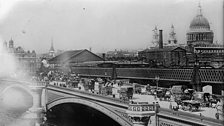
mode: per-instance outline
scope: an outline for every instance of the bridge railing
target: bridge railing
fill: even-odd
[[[130,102],[126,101],[120,99],[114,98],[107,96],[106,96],[99,94],[92,93],[85,91],[83,91],[75,89],[64,87],[62,87],[54,85],[48,85],[48,87],[60,87],[62,89],[75,92],[82,94],[86,94],[85,95],[97,98],[105,99],[115,102],[124,104],[128,105],[127,104]]]
[[[47,84],[47,82],[43,81],[39,81],[35,82],[35,85],[38,86],[46,86]]]
[[[193,74],[193,69],[171,69],[153,68],[116,68],[116,72],[117,78],[123,78],[146,79],[153,79],[156,77],[154,76],[159,76],[161,80],[181,81],[185,81],[190,82]],[[113,72],[112,68],[107,68],[89,67],[74,67],[73,70],[76,74],[79,74],[85,76],[107,77],[111,77],[113,75],[112,71]],[[223,79],[224,73],[224,69],[199,69],[199,75],[201,79],[201,82],[210,83],[223,83],[224,81],[224,77]]]
[[[189,120],[193,123],[195,123],[194,125],[202,124],[207,125],[205,124],[210,125],[219,126],[223,126],[223,120],[219,120],[204,116],[200,114],[200,115],[193,114],[184,112],[171,110],[166,108],[160,108],[159,111],[158,116],[166,116],[172,119],[172,118],[175,119],[179,118],[182,119],[178,121],[188,122]]]

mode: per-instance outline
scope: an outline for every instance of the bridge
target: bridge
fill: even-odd
[[[220,94],[221,90],[224,89],[224,77],[223,79],[224,73],[224,69],[199,69],[196,74],[193,69],[175,69],[155,68],[109,68],[89,67],[73,67],[72,70],[75,73],[81,75],[79,76],[88,77],[102,77],[113,78],[122,79],[143,80],[155,80],[156,77],[159,77],[160,82],[166,82],[162,84],[164,85],[162,86],[167,86],[168,83],[173,83],[182,82],[191,84],[190,83],[192,82],[192,78],[197,74],[199,78],[201,86],[210,85],[214,86],[213,87],[213,92],[219,94]]]
[[[94,120],[100,122],[104,121],[108,124],[112,125],[125,126],[132,126],[132,120],[128,118],[126,111],[128,108],[128,102],[123,101],[119,99],[116,99],[111,97],[100,95],[78,90],[62,87],[51,85],[44,85],[44,83],[34,83],[34,84],[22,81],[9,81],[14,83],[9,86],[5,86],[4,91],[22,84],[28,86],[33,97],[33,106],[25,114],[22,118],[29,119],[38,119],[38,123],[43,120],[43,111],[47,112],[46,113],[47,120],[51,122],[51,119],[58,119],[58,117],[67,117],[62,120],[57,120],[61,123],[67,122],[69,117],[65,115],[71,114],[76,115],[78,114],[77,118],[84,113],[88,111],[87,116],[91,116],[83,119],[88,122],[88,119],[94,119],[94,114],[90,112],[94,112],[101,113],[95,115],[98,119]],[[157,125],[168,124],[177,125],[188,125],[209,126],[222,126],[224,121],[209,118],[188,113],[182,112],[176,112],[168,109],[160,108],[158,114],[157,112],[156,119]],[[74,120],[75,118],[73,115],[70,119]],[[105,117],[104,120],[100,117]],[[26,86],[20,86],[22,88]],[[105,125],[104,123],[100,125]]]
[[[160,80],[169,81],[171,81],[190,82],[193,75],[193,69],[175,69],[155,68],[114,68],[116,69],[110,68],[109,68],[89,67],[73,67],[72,69],[75,73],[80,75],[83,76],[104,77],[111,77],[116,76],[116,78],[133,79],[145,79],[154,80],[156,76],[160,76]],[[224,79],[223,77],[224,73],[224,69],[199,69],[199,75],[202,83],[209,83],[222,84],[224,83]]]
[[[67,103],[74,104],[78,104],[92,108],[102,113],[103,113],[104,116],[108,116],[109,117],[120,125],[125,126],[131,126],[133,125],[131,121],[126,113],[126,111],[128,108],[128,103],[123,101],[119,99],[115,99],[111,97],[104,96],[83,91],[71,89],[60,87],[55,86],[51,85],[48,85],[47,88],[47,100],[46,109],[48,110],[49,114],[55,106],[58,106]]]
[[[1,83],[0,90],[0,100],[2,100],[4,96],[5,93],[7,93],[7,91],[13,88],[19,88],[26,92],[27,93],[31,96],[32,96],[33,103],[31,107],[31,108],[27,109],[29,110],[23,114],[22,119],[27,120],[27,119],[30,121],[29,124],[35,126],[33,125],[42,124],[40,123],[44,120],[42,119],[43,115],[42,114],[44,110],[42,106],[43,106],[42,101],[43,100],[41,96],[42,96],[42,92],[46,85],[44,82],[32,82],[21,80],[19,80],[11,78],[3,79],[1,77],[0,81]]]

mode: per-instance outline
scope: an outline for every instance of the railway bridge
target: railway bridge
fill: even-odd
[[[176,83],[183,83],[188,84],[194,87],[200,86],[199,88],[206,85],[211,85],[212,87],[213,93],[217,94],[221,94],[221,90],[224,90],[224,77],[223,79],[224,73],[224,69],[198,69],[200,68],[192,69],[176,69],[156,68],[109,68],[89,67],[74,67],[73,66],[72,71],[77,74],[84,77],[104,77],[118,79],[126,79],[137,80],[152,81],[156,79],[156,77],[159,77],[159,81],[160,86],[167,86],[172,85]]]

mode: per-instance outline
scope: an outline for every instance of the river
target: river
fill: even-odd
[[[22,107],[18,108],[10,108],[4,105],[3,102],[0,102],[0,126],[14,126],[14,125],[16,122],[22,115],[27,109],[26,107],[20,108]]]
[[[18,121],[23,114],[24,113],[32,106],[32,96],[27,92],[23,89],[16,87],[14,87],[7,90],[6,90],[4,94],[2,94],[2,90],[1,89],[0,96],[0,126],[19,126],[18,123]],[[0,81],[0,88],[3,88],[4,86],[4,85],[12,83],[13,82]]]

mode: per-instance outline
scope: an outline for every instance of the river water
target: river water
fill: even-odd
[[[15,124],[16,122],[22,115],[27,109],[26,107],[14,108],[9,107],[5,106],[3,102],[0,102],[0,126],[16,126]]]
[[[23,126],[21,125],[22,124],[18,125],[19,123],[18,122],[20,118],[23,114],[24,113],[32,106],[32,96],[27,92],[23,89],[19,88],[14,87],[16,88],[11,88],[7,90],[3,95],[1,89],[0,96],[0,126]],[[4,84],[8,84],[11,82],[0,81],[0,88],[2,88]]]

